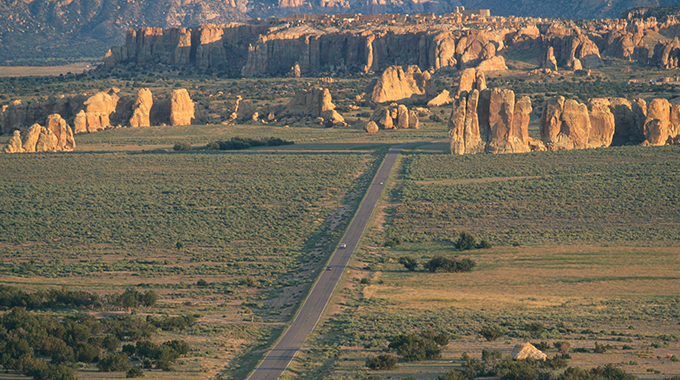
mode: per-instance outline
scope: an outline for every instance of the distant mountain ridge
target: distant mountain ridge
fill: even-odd
[[[413,14],[422,12],[443,13],[452,12],[455,6],[463,6],[467,9],[490,9],[492,15],[567,18],[575,19],[616,18],[630,8],[662,6],[676,4],[674,0],[574,0],[570,1],[518,0],[304,0],[168,0],[161,1],[137,0],[0,0],[0,60],[0,64],[18,64],[49,59],[70,60],[81,57],[101,57],[111,45],[119,45],[123,43],[127,29],[147,26],[164,28],[174,26],[190,27],[208,23],[221,24],[246,20],[257,17],[284,16],[292,14],[319,13],[403,13]]]

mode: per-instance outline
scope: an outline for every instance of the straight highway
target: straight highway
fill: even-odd
[[[346,247],[337,249],[330,258],[327,270],[322,273],[310,292],[292,323],[278,342],[248,378],[248,380],[277,380],[293,360],[317,324],[323,313],[365,230],[381,195],[385,184],[403,147],[411,144],[403,144],[390,149],[368,189],[368,190],[342,240]]]

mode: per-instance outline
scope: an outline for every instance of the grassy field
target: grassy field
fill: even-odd
[[[177,368],[176,378],[201,378],[219,373],[226,378],[242,378],[262,353],[260,345],[275,339],[337,241],[375,168],[377,155],[361,152],[346,154],[301,154],[293,153],[231,154],[220,152],[156,153],[85,153],[20,155],[2,155],[0,169],[0,263],[1,283],[29,290],[65,287],[105,295],[131,287],[155,290],[161,297],[156,307],[132,311],[137,314],[196,315],[199,322],[193,328],[174,335],[190,342],[194,350]],[[121,374],[86,373],[93,368],[86,368],[78,375],[84,378],[111,378]],[[168,378],[165,373],[150,371],[146,377]]]
[[[670,357],[680,355],[678,336],[680,270],[678,266],[680,218],[678,203],[680,166],[677,147],[646,150],[638,147],[519,155],[481,155],[462,157],[432,154],[440,147],[434,143],[432,149],[422,146],[401,158],[401,172],[393,174],[380,210],[371,225],[334,307],[310,344],[310,349],[298,359],[287,378],[359,379],[370,374],[393,379],[409,378],[433,379],[461,366],[463,352],[479,359],[482,350],[497,350],[508,356],[514,345],[527,340],[536,344],[546,343],[549,357],[558,354],[552,343],[566,341],[571,347],[569,366],[588,368],[612,362],[641,379],[663,379],[680,374],[680,368]],[[367,357],[383,353],[393,335],[421,331],[428,328],[447,333],[452,339],[439,359],[422,362],[399,362],[397,370],[369,372],[364,363]],[[422,264],[437,255],[471,258],[478,266],[470,273],[430,273],[422,270]],[[460,252],[452,245],[461,230],[490,241],[494,248]],[[479,334],[483,327],[497,327],[504,335],[496,341],[488,341]],[[404,256],[417,260],[421,265],[419,271],[408,271],[397,261]],[[387,239],[401,237],[405,242],[392,248],[383,246]],[[595,343],[610,347],[603,353],[594,353]]]

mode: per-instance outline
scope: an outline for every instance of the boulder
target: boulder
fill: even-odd
[[[57,137],[57,143],[55,149],[57,151],[71,151],[75,149],[76,145],[72,130],[63,118],[58,114],[53,114],[48,116],[46,123],[46,129],[52,132]]]
[[[139,127],[149,127],[151,124],[150,119],[151,109],[153,105],[153,98],[152,94],[150,90],[145,88],[138,90],[137,94],[137,98],[133,106],[133,115],[129,121],[130,126],[134,128]]]
[[[377,124],[373,121],[369,121],[364,128],[364,130],[368,133],[377,133],[379,130],[379,128]]]
[[[512,360],[525,360],[529,359],[537,361],[545,361],[548,356],[528,342],[523,342],[525,343],[518,344],[514,347],[511,353]]]
[[[611,145],[615,130],[615,118],[610,109],[610,102],[608,99],[600,98],[591,98],[588,103],[588,109],[591,127],[588,139],[588,147],[593,148],[604,147],[608,147]]]
[[[18,130],[14,130],[13,135],[10,139],[7,145],[4,149],[5,154],[6,153],[22,153],[25,151],[24,150],[22,146],[21,136],[21,132]]]
[[[428,72],[422,72],[418,66],[410,65],[405,72],[401,66],[391,66],[386,69],[378,80],[373,84],[372,89],[368,89],[367,93],[370,93],[370,100],[376,103],[382,103],[392,101],[421,101],[435,96],[435,89]]]
[[[170,125],[175,126],[190,125],[195,117],[195,109],[194,104],[189,95],[188,91],[185,89],[174,89],[172,92],[170,102]]]
[[[334,110],[326,110],[328,111],[323,111],[320,116],[321,117],[323,118],[325,123],[327,124],[336,125],[345,125],[345,120],[343,116],[336,111]]]

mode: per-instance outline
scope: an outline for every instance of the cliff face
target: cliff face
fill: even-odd
[[[252,22],[247,24],[205,25],[192,28],[142,28],[128,31],[124,46],[112,47],[105,57],[105,64],[112,65],[131,63],[194,67],[200,70],[220,70],[231,76],[253,77],[262,76],[283,76],[293,71],[298,75],[311,75],[323,72],[378,72],[394,65],[406,67],[416,65],[422,70],[443,70],[479,67],[487,71],[507,70],[502,54],[507,49],[522,50],[532,54],[541,51],[541,66],[553,70],[590,68],[603,66],[602,56],[616,57],[669,69],[677,67],[680,60],[680,43],[677,39],[652,42],[659,31],[676,28],[680,21],[672,15],[662,20],[648,19],[577,21],[484,16],[475,14],[452,13],[447,15],[421,14],[410,16],[395,14],[371,15],[306,15]]]
[[[674,5],[674,0],[575,0],[555,2],[547,2],[543,0],[442,0],[438,1],[364,0],[250,0],[173,0],[167,1],[135,0],[72,0],[64,1],[44,0],[0,1],[0,14],[7,16],[0,18],[0,62],[23,58],[42,59],[48,57],[69,59],[75,57],[98,57],[105,53],[109,46],[122,43],[125,32],[128,28],[155,27],[195,27],[202,24],[221,24],[258,18],[265,19],[295,14],[335,14],[358,13],[364,14],[389,13],[414,14],[426,12],[441,14],[453,12],[457,6],[463,6],[467,9],[489,9],[492,15],[528,17],[544,17],[582,19],[616,18],[627,9],[640,6]],[[642,17],[651,16],[659,18],[665,13],[646,10],[633,15]]]

